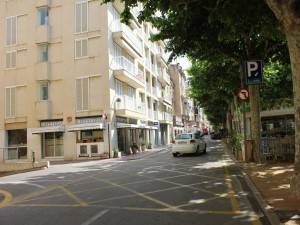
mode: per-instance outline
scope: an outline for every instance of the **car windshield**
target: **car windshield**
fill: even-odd
[[[175,139],[177,140],[184,139],[192,139],[192,134],[180,134],[178,135],[177,135]]]

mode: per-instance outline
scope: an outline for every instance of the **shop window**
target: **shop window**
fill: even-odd
[[[98,154],[98,145],[91,145],[91,154]]]
[[[54,133],[47,133],[43,134],[42,139],[42,145],[43,143],[42,150],[42,156],[45,157],[62,157],[63,155],[63,133],[61,132],[56,132]]]
[[[27,144],[27,130],[25,129],[20,129],[18,130],[9,130],[7,131],[8,139],[8,146],[26,146]]]
[[[88,143],[103,142],[103,130],[87,130],[85,131],[80,131],[77,138],[77,143]]]
[[[82,145],[81,147],[80,145],[80,155],[87,155],[87,146],[86,145]]]

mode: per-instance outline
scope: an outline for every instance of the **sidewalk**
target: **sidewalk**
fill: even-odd
[[[289,189],[290,187],[290,179],[293,173],[294,169],[293,163],[279,163],[260,164],[250,163],[239,163],[241,167],[245,171],[260,193],[266,202],[269,208],[271,208],[278,216],[281,222],[286,225],[300,225],[300,199],[295,199],[292,195]]]

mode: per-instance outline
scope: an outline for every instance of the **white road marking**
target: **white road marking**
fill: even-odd
[[[89,225],[91,224],[101,217],[109,211],[108,208],[107,210],[103,210],[91,218],[85,222],[80,225]]]

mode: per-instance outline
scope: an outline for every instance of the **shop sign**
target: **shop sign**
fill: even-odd
[[[153,122],[153,126],[158,127],[160,126],[160,123],[158,122]]]
[[[40,124],[41,127],[50,127],[61,126],[63,125],[63,121],[61,120],[54,120],[52,121],[41,121]]]
[[[84,118],[76,118],[76,124],[84,124],[97,123],[101,123],[103,122],[102,117],[88,117]]]

